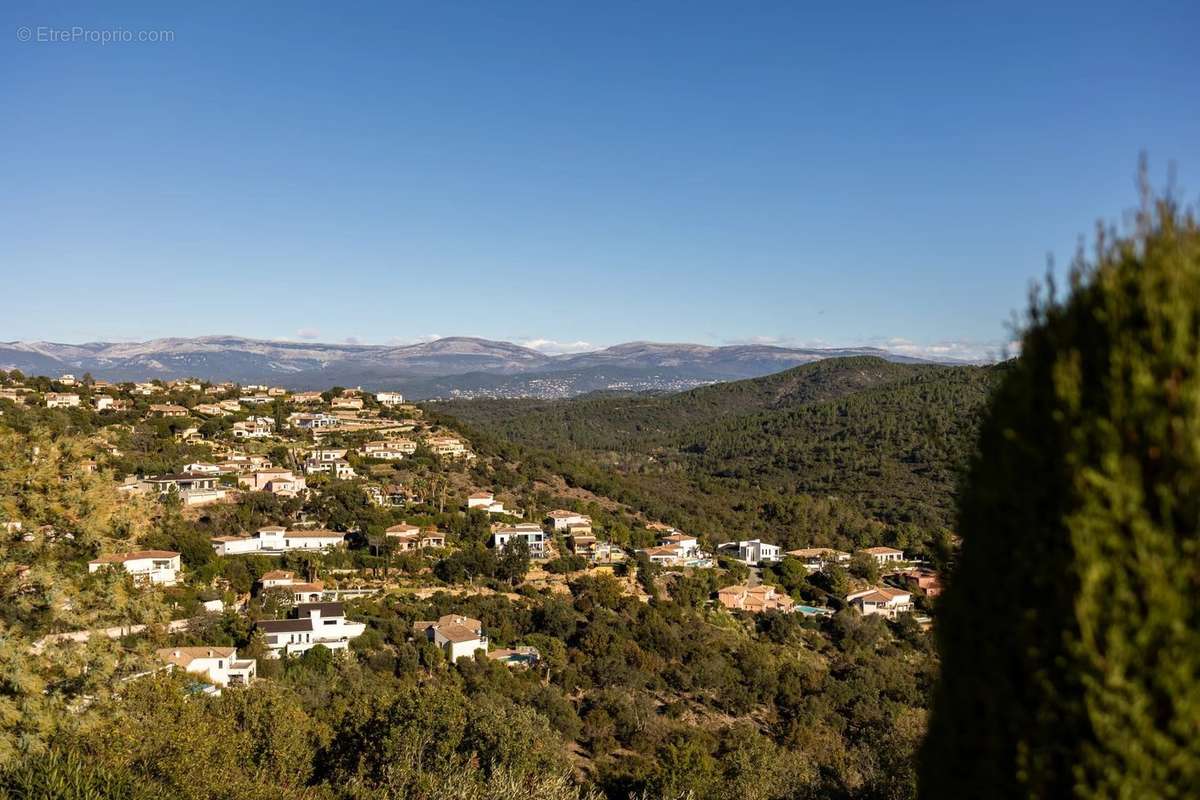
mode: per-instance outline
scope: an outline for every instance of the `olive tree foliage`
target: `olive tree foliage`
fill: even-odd
[[[937,623],[944,670],[923,752],[921,795],[928,798],[1184,797],[1200,786],[1200,441],[1200,233],[1194,216],[1169,199],[1146,199],[1134,232],[1121,237],[1101,230],[1092,259],[1076,258],[1065,301],[1049,293],[1035,295],[1021,350],[991,404],[960,502],[962,550]]]

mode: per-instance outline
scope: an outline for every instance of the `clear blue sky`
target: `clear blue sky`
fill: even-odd
[[[0,270],[6,298],[0,338],[81,341],[216,333],[385,343],[456,334],[538,342],[548,349],[632,340],[860,344],[895,340],[965,349],[996,346],[1051,252],[1064,262],[1098,217],[1116,221],[1136,200],[1133,184],[1138,151],[1147,150],[1158,183],[1173,159],[1188,198],[1200,197],[1200,2],[1087,4],[1070,7],[903,3],[520,3],[252,4],[105,4],[105,8],[10,4],[0,11]],[[43,41],[70,27],[174,32],[172,43]]]

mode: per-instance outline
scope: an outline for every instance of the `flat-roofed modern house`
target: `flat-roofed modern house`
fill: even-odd
[[[308,413],[302,412],[288,415],[288,423],[301,430],[319,430],[338,426],[340,422],[338,418],[323,412]]]
[[[524,540],[528,546],[530,557],[536,559],[542,559],[546,557],[546,535],[541,526],[535,523],[518,523],[517,525],[502,527],[493,531],[492,538],[493,547],[497,550],[502,550],[517,540]]]
[[[223,536],[213,537],[210,541],[217,555],[262,554],[273,554],[301,550],[325,550],[344,545],[346,534],[328,530],[289,530],[282,526],[268,526],[259,529],[251,536]]]
[[[736,558],[754,567],[760,563],[767,563],[780,561],[782,552],[779,546],[763,542],[759,539],[725,543],[720,546],[720,550],[728,552]]]
[[[124,553],[103,555],[88,562],[89,573],[94,573],[106,567],[119,567],[134,577],[136,581],[155,585],[174,586],[181,568],[180,553],[166,550],[144,550]]]
[[[160,497],[176,491],[184,505],[196,506],[223,500],[226,494],[224,490],[218,486],[219,477],[210,473],[188,473],[183,473],[152,476],[148,476],[141,482],[150,490],[157,493]]]
[[[216,488],[219,477],[210,473],[194,473],[186,472],[170,474],[145,476],[144,482],[152,489],[161,494],[165,494],[173,490],[178,491],[184,491],[194,489],[211,489]]]

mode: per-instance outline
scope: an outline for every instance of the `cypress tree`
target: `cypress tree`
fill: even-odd
[[[920,794],[925,798],[1183,798],[1200,794],[1200,235],[1195,218],[1168,198],[1144,201],[1135,232],[1120,237],[1101,231],[1091,262],[1079,256],[1072,270],[1069,296],[1035,295],[1019,358],[1012,362],[991,403],[960,499],[959,523],[963,544],[936,622],[944,662],[921,762]]]

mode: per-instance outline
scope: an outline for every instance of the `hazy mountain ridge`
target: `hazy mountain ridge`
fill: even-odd
[[[429,342],[397,346],[260,340],[234,336],[207,336],[191,338],[167,338],[141,342],[67,344],[51,342],[0,342],[0,367],[39,374],[91,372],[95,377],[116,380],[167,379],[194,376],[210,380],[278,383],[293,389],[323,388],[332,384],[357,385],[380,389],[401,389],[416,398],[467,396],[533,397],[566,397],[593,391],[676,391],[715,382],[760,376],[831,357],[870,355],[905,364],[920,360],[874,348],[790,348],[768,345],[735,345],[718,347],[684,343],[630,342],[595,351],[555,356],[513,343],[470,337],[446,337]]]

